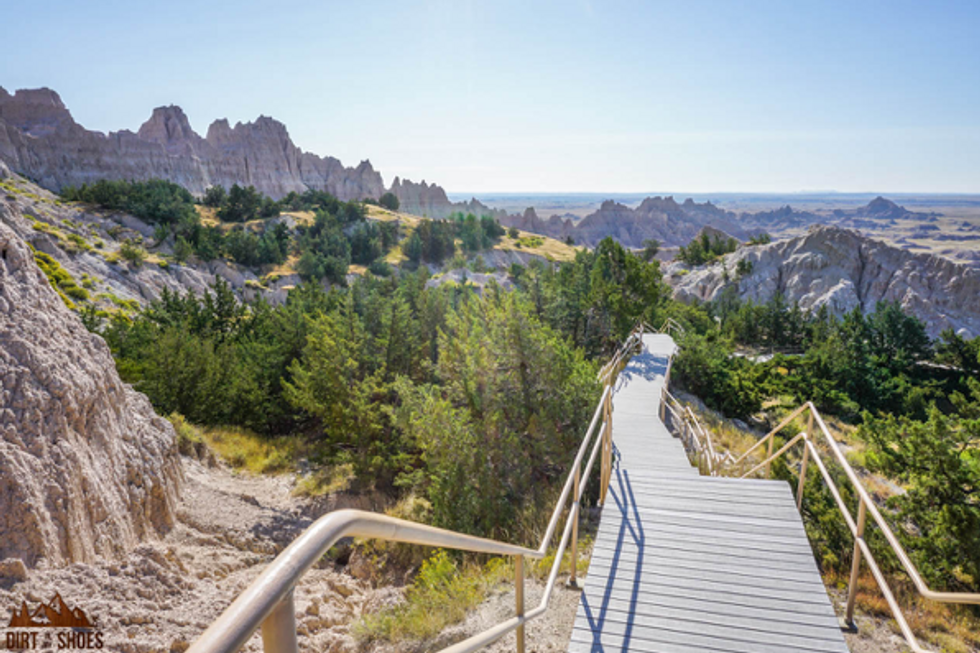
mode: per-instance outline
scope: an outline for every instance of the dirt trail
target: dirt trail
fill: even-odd
[[[251,476],[235,474],[224,468],[209,468],[196,461],[184,458],[187,480],[175,527],[163,540],[142,544],[123,561],[77,564],[58,569],[40,568],[31,571],[26,581],[0,586],[0,607],[5,614],[26,599],[31,606],[49,599],[58,591],[70,606],[82,608],[102,628],[106,650],[128,653],[184,651],[280,550],[322,513],[341,507],[375,508],[367,499],[350,497],[317,502],[292,497],[290,493],[295,479],[291,476]],[[365,611],[372,611],[398,600],[401,591],[395,588],[375,588],[328,563],[307,573],[296,593],[301,650],[334,653],[356,649],[348,633],[349,624]],[[255,635],[244,650],[261,651],[260,637]]]

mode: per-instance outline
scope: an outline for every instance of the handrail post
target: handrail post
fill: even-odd
[[[611,395],[611,384],[607,393],[603,409],[604,419],[604,426],[601,436],[603,443],[601,447],[602,451],[602,472],[600,480],[600,503],[604,505],[608,487],[611,477],[612,452],[611,443],[611,416],[612,412]]]
[[[857,528],[855,538],[854,549],[846,609],[846,623],[853,627],[854,625],[853,617],[862,552],[859,543],[863,540],[866,520],[866,504],[862,496],[859,505]]]
[[[771,478],[771,460],[773,453],[774,444],[775,438],[775,434],[770,434],[767,450],[767,459],[765,471],[767,479]]]
[[[809,416],[807,426],[806,435],[804,442],[797,493],[797,506],[798,512],[802,510],[802,505],[804,493],[809,454],[809,448],[808,443],[812,441],[813,418],[813,409],[811,408],[809,412]]]
[[[524,604],[524,559],[522,555],[515,556],[515,593],[516,617],[523,617],[525,613]],[[516,631],[517,653],[525,653],[525,626],[522,622],[517,628]]]
[[[607,408],[606,399],[603,399],[601,431],[599,435],[602,442],[600,449],[600,468],[599,491],[599,504],[604,506],[605,496],[606,479],[608,474],[608,466],[609,462],[606,455],[606,446],[605,442],[606,436]]]
[[[290,590],[262,623],[262,630],[263,650],[267,653],[297,653],[298,645],[295,618],[294,591]]]
[[[606,439],[607,471],[606,483],[604,492],[608,492],[608,487],[611,481],[613,453],[612,437],[613,423],[613,411],[612,392],[610,387],[610,392],[607,397]]]
[[[570,556],[571,556],[568,586],[572,588],[577,588],[577,568],[578,546],[577,547],[578,533],[579,509],[581,500],[580,493],[581,470],[576,466],[573,485],[573,501],[570,512],[569,518],[573,520],[571,538]]]

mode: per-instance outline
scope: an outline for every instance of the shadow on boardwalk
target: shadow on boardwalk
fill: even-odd
[[[619,562],[625,545],[632,543],[636,548],[636,559],[632,577],[630,596],[630,609],[622,644],[622,650],[628,650],[633,628],[633,622],[640,591],[640,584],[643,574],[645,539],[643,525],[638,512],[629,479],[629,472],[621,469],[617,463],[614,473],[617,483],[610,485],[605,510],[609,509],[609,497],[613,500],[622,518],[617,539],[617,545],[611,561],[602,602],[598,609],[598,613],[594,614],[586,594],[582,594],[582,608],[593,634],[592,652],[605,651],[601,642],[601,636],[606,619],[613,587],[619,573]]]

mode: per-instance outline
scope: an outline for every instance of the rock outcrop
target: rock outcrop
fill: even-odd
[[[922,320],[932,338],[948,327],[970,338],[980,335],[980,272],[935,255],[911,253],[844,228],[817,225],[802,236],[761,246],[744,247],[713,264],[682,272],[687,267],[676,263],[667,267],[667,277],[678,299],[710,301],[718,297],[723,290],[733,285],[742,299],[764,304],[780,292],[789,303],[798,303],[803,310],[813,311],[825,305],[838,316],[859,307],[865,313],[873,312],[879,301],[897,301],[906,312]],[[736,271],[741,260],[752,270],[739,279]]]
[[[226,119],[213,122],[204,139],[192,129],[184,112],[177,106],[158,107],[135,134],[126,130],[106,134],[88,130],[76,123],[56,92],[49,89],[19,90],[12,96],[0,87],[0,156],[14,172],[27,176],[50,190],[106,179],[134,179],[163,178],[178,183],[199,196],[208,186],[252,185],[273,198],[309,189],[324,190],[344,200],[379,197],[385,191],[381,176],[366,160],[354,168],[344,167],[339,160],[303,152],[292,141],[283,123],[261,115],[255,122],[230,125]]]
[[[106,342],[86,330],[77,316],[67,309],[35,263],[32,251],[4,222],[0,220],[0,559],[18,559],[33,567],[43,559],[50,565],[92,561],[104,557],[117,557],[133,549],[141,540],[158,536],[173,526],[182,473],[172,426],[155,414],[147,398],[120,380]]]
[[[403,180],[396,176],[393,181],[390,190],[399,200],[399,210],[404,213],[436,219],[443,219],[454,213],[473,214],[478,216],[489,215],[500,218],[506,217],[506,212],[489,208],[475,198],[465,202],[452,202],[442,187],[436,184],[429,184],[424,180],[418,184],[407,179]]]
[[[557,215],[553,215],[547,220],[540,218],[533,207],[529,207],[521,214],[513,214],[501,219],[503,226],[514,227],[520,230],[541,234],[564,241],[573,234],[574,228],[573,220],[563,218]]]

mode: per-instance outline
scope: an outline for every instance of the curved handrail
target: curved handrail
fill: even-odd
[[[443,653],[469,653],[495,641],[511,631],[518,630],[518,651],[524,653],[523,625],[546,611],[561,568],[565,550],[571,544],[570,582],[574,584],[576,573],[578,520],[582,498],[596,460],[601,452],[600,503],[603,499],[611,477],[612,453],[611,431],[612,387],[607,375],[606,384],[586,433],[578,450],[539,547],[534,549],[454,532],[382,515],[352,510],[335,511],[320,518],[273,560],[259,576],[189,648],[189,653],[235,653],[261,625],[265,651],[272,653],[294,653],[297,649],[293,588],[307,570],[341,537],[368,537],[490,554],[515,556],[517,616],[445,649]],[[537,607],[525,614],[523,606],[523,557],[542,558],[546,553],[571,495],[572,501],[542,599]],[[648,325],[639,322],[607,368],[634,350]],[[583,471],[581,464],[593,440],[588,461]]]
[[[739,477],[744,478],[765,468],[768,477],[772,461],[782,456],[799,441],[805,444],[801,461],[797,493],[797,508],[802,506],[808,459],[812,457],[855,540],[846,614],[847,621],[852,622],[860,564],[865,559],[908,645],[917,653],[931,653],[919,644],[872,553],[864,537],[867,516],[869,513],[921,596],[938,602],[962,604],[980,604],[980,593],[956,592],[941,592],[929,588],[904,548],[878,509],[873,499],[846,458],[814,404],[809,401],[793,411],[763,438],[736,459],[731,465],[738,466],[755,450],[767,444],[768,452],[764,460]],[[837,484],[829,473],[813,438],[814,423],[857,494],[859,499],[857,520],[853,517],[841,496]],[[773,453],[774,437],[805,412],[809,413],[807,429],[793,437],[777,451]]]
[[[233,652],[243,646],[260,624],[266,620],[291,592],[297,580],[311,567],[341,538],[353,536],[440,547],[497,555],[521,555],[536,558],[544,557],[539,551],[445,530],[380,514],[354,510],[338,510],[321,517],[273,560],[258,577],[201,636],[189,650],[193,652]]]

